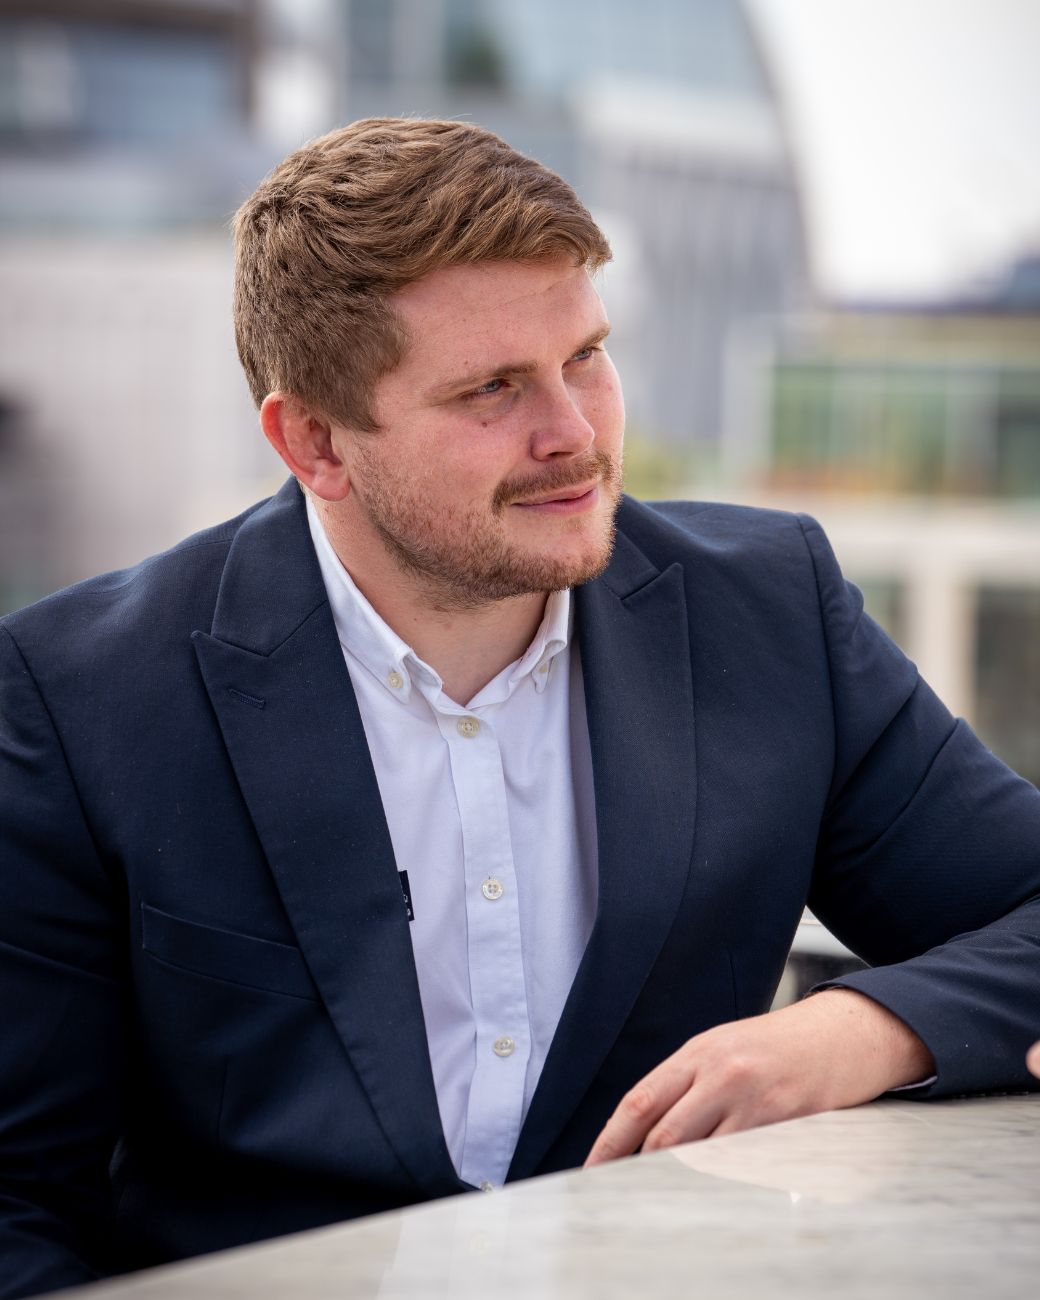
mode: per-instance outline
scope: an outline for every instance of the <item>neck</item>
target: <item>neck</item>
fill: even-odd
[[[543,616],[547,597],[545,593],[537,593],[489,603],[475,608],[447,609],[434,603],[386,601],[384,591],[368,588],[355,577],[357,584],[383,619],[410,645],[417,655],[437,671],[443,682],[445,693],[463,707],[505,667],[523,655],[532,641]]]
[[[406,570],[385,550],[354,546],[336,514],[314,501],[331,546],[361,592],[384,621],[441,677],[446,695],[463,707],[495,676],[524,653],[534,637],[544,613],[548,593],[538,592],[472,605],[421,575]]]

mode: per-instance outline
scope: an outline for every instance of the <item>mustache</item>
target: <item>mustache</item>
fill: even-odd
[[[621,477],[619,465],[606,452],[595,450],[575,461],[570,461],[565,464],[552,463],[539,474],[503,480],[495,490],[492,499],[492,509],[497,513],[514,502],[573,486],[585,484],[594,479],[612,486],[619,486]]]

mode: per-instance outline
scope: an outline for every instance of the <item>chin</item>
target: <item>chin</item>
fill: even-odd
[[[553,575],[556,580],[542,584],[541,590],[561,590],[565,588],[579,586],[600,576],[608,566],[612,555],[614,542],[614,531],[612,527],[609,535],[597,544],[588,546],[565,558],[561,557],[558,551],[545,556],[542,562],[547,576]]]

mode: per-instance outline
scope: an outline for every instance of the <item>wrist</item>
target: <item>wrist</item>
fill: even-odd
[[[935,1063],[929,1048],[906,1023],[880,1003],[859,991],[842,987],[822,989],[797,1005],[812,1009],[817,1019],[817,1031],[832,1063],[833,1107],[847,1106],[872,1099],[892,1089],[925,1081],[935,1074]]]

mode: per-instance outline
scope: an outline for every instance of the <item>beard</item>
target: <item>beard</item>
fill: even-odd
[[[387,473],[386,467],[369,462],[358,485],[365,511],[387,549],[404,571],[419,580],[437,607],[448,610],[472,609],[493,602],[530,594],[561,590],[584,583],[600,575],[609,563],[615,540],[615,518],[621,491],[620,464],[598,449],[566,465],[551,464],[540,474],[504,480],[494,491],[486,514],[464,513],[450,505],[432,508],[413,479],[406,484]],[[528,549],[507,537],[503,526],[506,511],[516,502],[585,483],[595,478],[604,501],[597,505],[594,529],[586,515],[576,517],[572,523],[590,534],[580,554],[560,557]]]

